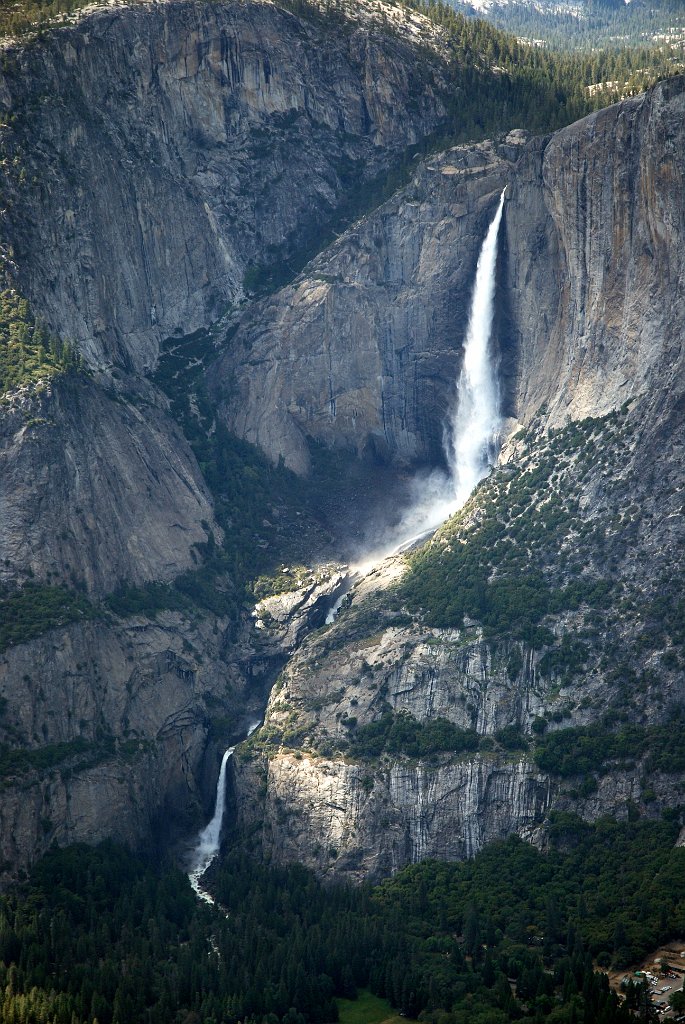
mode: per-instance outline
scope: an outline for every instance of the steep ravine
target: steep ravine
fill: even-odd
[[[212,792],[215,744],[239,735],[244,715],[267,698],[264,690],[282,652],[264,652],[258,640],[204,607],[116,618],[101,601],[122,588],[167,583],[202,564],[205,547],[223,540],[203,474],[162,393],[143,375],[155,368],[162,341],[203,328],[246,300],[246,286],[308,251],[363,183],[385,174],[402,151],[437,130],[445,115],[446,65],[438,32],[416,13],[374,32],[366,7],[332,29],[325,18],[301,17],[270,3],[180,2],[100,7],[25,44],[5,44],[0,79],[3,288],[15,286],[49,330],[77,347],[84,363],[77,371],[20,387],[0,400],[0,581],[11,596],[17,586],[64,587],[90,603],[93,619],[47,630],[31,623],[30,592],[23,607],[29,624],[0,656],[3,760],[2,824],[4,866],[11,874],[56,842],[116,835],[133,843],[149,842],[160,819],[176,825],[200,818],[198,802]]]
[[[179,2],[97,10],[27,47],[8,47],[0,82],[4,254],[11,277],[53,331],[75,342],[86,359],[80,370],[1,399],[0,576],[4,584],[65,585],[90,601],[94,614],[9,646],[0,653],[0,725],[4,764],[0,814],[4,867],[10,876],[52,844],[115,835],[134,844],[148,843],[162,820],[170,832],[197,824],[213,791],[221,744],[235,738],[282,668],[265,727],[240,758],[234,781],[238,825],[266,857],[309,862],[324,874],[379,875],[424,855],[463,856],[512,829],[537,838],[551,805],[572,806],[588,816],[627,811],[629,799],[648,815],[675,801],[680,779],[656,777],[648,800],[639,770],[598,777],[595,791],[579,794],[532,764],[532,749],[506,750],[498,739],[468,756],[419,761],[393,756],[368,764],[339,743],[389,708],[426,719],[440,715],[490,738],[509,725],[529,735],[537,718],[587,725],[625,696],[628,716],[652,725],[664,720],[669,700],[682,700],[682,667],[671,635],[639,651],[640,698],[611,683],[598,657],[578,680],[539,670],[546,652],[507,634],[493,644],[471,620],[465,627],[433,628],[416,608],[394,608],[372,581],[323,633],[321,595],[308,588],[281,603],[292,606],[256,630],[245,607],[238,625],[201,607],[116,617],[102,600],[125,584],[167,583],[197,565],[222,535],[198,461],[171,416],[173,405],[144,374],[154,369],[162,344],[231,313],[231,331],[215,327],[220,352],[206,379],[227,426],[305,475],[314,442],[393,472],[440,460],[443,421],[457,369],[475,258],[503,184],[510,183],[503,227],[497,313],[504,415],[528,425],[546,402],[536,438],[506,448],[514,472],[543,449],[546,427],[616,409],[635,397],[620,445],[586,477],[569,467],[585,527],[627,535],[587,557],[593,573],[606,572],[630,589],[616,621],[602,622],[598,644],[620,642],[656,614],[657,577],[676,565],[682,536],[682,299],[683,83],[673,81],[545,140],[528,140],[524,132],[417,161],[411,185],[348,230],[289,286],[250,306],[245,295],[276,266],[295,266],[312,244],[312,225],[330,221],[345,201],[440,124],[446,110],[445,65],[434,32],[419,19],[376,33],[353,21],[340,30],[265,3]],[[557,617],[551,649],[585,626],[583,607]]]

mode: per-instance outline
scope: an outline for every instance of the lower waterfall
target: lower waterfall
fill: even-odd
[[[194,890],[199,897],[207,902],[213,903],[213,897],[200,885],[200,880],[215,858],[219,850],[221,833],[225,808],[225,791],[226,769],[228,761],[234,752],[235,747],[230,747],[224,753],[221,764],[216,791],[215,810],[212,818],[208,824],[199,834],[197,844],[192,857],[191,866],[188,877]]]
[[[227,749],[223,754],[217,783],[214,813],[211,820],[199,834],[190,861],[190,868],[188,875],[192,888],[200,899],[210,903],[214,903],[212,896],[202,887],[200,880],[216,857],[219,851],[225,809],[226,795],[226,774],[228,762],[235,750],[234,746]],[[245,738],[249,737],[261,724],[261,719],[251,723],[247,731]]]

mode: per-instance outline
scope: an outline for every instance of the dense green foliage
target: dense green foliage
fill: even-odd
[[[640,92],[658,79],[680,72],[685,65],[683,44],[675,50],[653,46],[608,48],[598,53],[589,48],[584,52],[565,53],[520,41],[520,33],[504,32],[483,20],[466,17],[441,0],[415,0],[413,5],[442,27],[447,35],[456,65],[454,87],[457,97],[452,114],[452,131],[458,133],[466,129],[471,138],[478,129],[491,133],[517,127],[542,132],[556,129],[623,97]]]
[[[595,827],[562,817],[552,825],[552,850],[545,856],[517,839],[491,845],[472,862],[448,865],[429,862],[406,869],[376,890],[323,887],[303,868],[269,869],[242,855],[230,855],[216,872],[211,886],[221,905],[218,912],[195,900],[185,877],[175,870],[153,868],[114,845],[54,851],[35,867],[29,882],[0,899],[0,1014],[4,1024],[190,1024],[194,1022],[316,1024],[337,1019],[336,995],[354,998],[358,988],[367,988],[405,1014],[444,1024],[500,1024],[521,1018],[560,1024],[592,1020],[612,1024],[632,1019],[593,970],[593,954],[622,965],[685,929],[685,850],[672,848],[678,824],[600,822]]]
[[[2,5],[0,11],[0,35],[22,35],[46,24],[62,15],[69,14],[87,5],[91,0],[7,0]]]
[[[81,772],[115,756],[126,761],[138,756],[150,747],[149,741],[129,740],[117,743],[113,736],[105,735],[90,741],[81,736],[71,741],[46,744],[40,747],[28,749],[24,747],[18,748],[0,744],[0,779],[11,780],[11,785],[16,785],[17,779],[26,780],[27,775],[33,772],[44,774],[48,770],[58,769],[63,777],[77,771]],[[40,821],[49,832],[53,827],[49,818]]]
[[[49,334],[34,317],[27,301],[19,296],[15,290],[8,288],[0,293],[0,395],[21,384],[81,368],[81,361],[68,344]]]
[[[4,593],[0,592],[0,652],[12,645],[26,642],[56,627],[90,618],[97,613],[84,594],[59,586],[52,586],[29,583],[19,590]]]
[[[570,727],[551,732],[539,739],[534,759],[542,770],[565,777],[607,770],[611,761],[622,761],[632,765],[638,759],[647,755],[646,770],[648,774],[658,771],[678,773],[685,771],[685,709],[676,706],[671,712],[670,720],[659,726],[623,725],[616,729],[611,729],[611,723],[600,722],[587,726]]]
[[[436,753],[459,753],[476,750],[478,746],[478,735],[472,730],[462,730],[443,717],[420,722],[412,714],[386,712],[377,720],[357,728],[350,741],[349,752],[352,757],[377,757],[384,753],[420,758]]]
[[[569,471],[573,461],[598,445],[609,447],[620,427],[621,415],[615,414],[603,420],[588,419],[559,431],[515,472],[504,471],[485,482],[470,503],[441,529],[436,539],[411,557],[411,572],[400,593],[411,610],[423,610],[430,625],[445,627],[462,625],[465,615],[483,624],[492,635],[505,632],[538,647],[554,639],[541,625],[546,616],[585,606],[602,609],[613,591],[607,575],[594,573],[579,552],[594,544],[595,524],[585,524],[579,512],[576,478]],[[564,661],[580,657],[577,649],[566,648],[557,652]]]
[[[536,935],[549,951],[565,942],[570,927],[580,936],[593,956],[608,952],[616,966],[623,968],[672,935],[681,935],[685,927],[685,850],[672,847],[678,830],[677,824],[638,822],[620,824],[607,819],[591,826],[570,815],[553,814],[550,835],[552,850],[545,856],[516,838],[488,845],[474,860],[461,864],[428,863],[407,869],[380,889],[409,914],[427,905],[444,927],[463,931],[467,906],[474,905],[480,918],[479,939],[486,942],[498,930],[514,942],[524,942]]]
[[[335,1001],[338,1008],[340,1024],[385,1024],[403,1024],[398,1015],[394,1016],[390,1005],[388,1001],[377,996],[365,989],[359,989],[355,999],[350,999],[343,997],[337,997]]]
[[[164,610],[187,610],[190,606],[190,602],[186,599],[184,594],[173,585],[157,583],[148,583],[139,587],[131,586],[122,587],[108,595],[105,601],[106,605],[114,614],[124,617],[136,615],[147,615]]]

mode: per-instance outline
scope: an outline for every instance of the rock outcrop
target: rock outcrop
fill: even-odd
[[[680,77],[661,83],[647,93],[601,111],[553,135],[545,146],[534,142],[516,169],[506,212],[506,253],[504,291],[510,309],[511,343],[517,354],[517,415],[525,423],[546,403],[551,425],[606,412],[647,391],[667,392],[677,383],[682,344],[685,261],[681,244],[685,215],[681,199],[684,183],[685,79]]]
[[[239,795],[261,786],[268,794],[257,825],[263,855],[275,862],[303,862],[324,877],[344,877],[352,881],[378,880],[411,863],[428,858],[459,860],[473,856],[488,842],[515,832],[530,837],[540,826],[551,803],[551,781],[524,760],[504,763],[495,758],[480,757],[442,767],[396,762],[372,771],[366,766],[284,752],[269,759],[265,774],[243,759],[235,770]],[[255,828],[249,808],[241,804],[244,826]]]
[[[77,376],[67,376],[38,387],[28,386],[12,395],[0,408],[0,582],[55,581],[83,587],[96,598],[124,585],[139,585],[151,580],[168,581],[199,562],[193,546],[206,543],[211,529],[218,535],[211,499],[185,439],[151,388],[124,397]]]
[[[580,588],[578,599],[544,617],[546,635],[532,642],[501,623],[484,633],[476,620],[454,629],[429,628],[416,607],[403,608],[389,590],[408,568],[404,558],[352,591],[351,605],[329,629],[311,637],[290,662],[271,696],[264,729],[236,760],[237,825],[273,861],[303,860],[324,876],[375,877],[422,857],[468,857],[489,840],[514,831],[544,846],[546,817],[551,810],[571,811],[593,821],[604,814],[657,816],[678,806],[683,783],[679,756],[646,757],[640,735],[665,752],[685,699],[678,569],[684,536],[682,511],[685,416],[681,307],[683,299],[682,203],[670,183],[682,181],[683,159],[662,155],[653,133],[681,134],[685,83],[678,79],[544,140],[527,143],[512,173],[499,271],[499,331],[509,409],[532,428],[506,440],[501,468],[470,502],[461,532],[438,535],[432,548],[477,544],[472,557],[489,565],[482,586],[498,580],[506,566],[496,531],[486,545],[475,536],[479,523],[505,516],[508,539],[540,573],[537,585]],[[443,719],[480,737],[478,753],[415,755],[379,748],[365,753],[354,735],[385,716],[405,714],[422,723]],[[596,725],[606,738],[620,721],[638,729],[624,755],[602,764],[601,751],[576,774],[566,764],[542,771],[534,756],[536,736]],[[531,505],[518,483],[537,478]],[[592,599],[589,587],[597,581],[608,588],[605,598]],[[513,624],[521,598],[513,587],[509,612]],[[474,584],[455,574],[448,583],[456,589]],[[582,429],[561,424],[597,417]],[[659,258],[649,239],[659,239]]]
[[[389,18],[386,26],[362,4],[355,20],[296,15],[269,2],[187,2],[108,7],[89,13],[74,25],[49,33],[39,45],[6,49],[0,81],[4,199],[3,240],[12,245],[20,288],[52,329],[75,341],[92,366],[122,365],[140,370],[154,366],[162,339],[207,325],[242,297],[247,269],[287,262],[313,246],[342,199],[390,166],[394,156],[436,129],[445,115],[446,69],[435,28],[424,18]]]

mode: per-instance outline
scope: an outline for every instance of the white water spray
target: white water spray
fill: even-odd
[[[190,860],[190,870],[188,876],[192,886],[198,897],[209,903],[214,903],[213,897],[200,885],[200,880],[219,852],[226,798],[226,775],[228,762],[234,752],[235,747],[230,747],[224,753],[221,764],[216,790],[215,810],[212,818],[206,827],[199,833],[196,845]],[[262,721],[258,720],[250,724],[246,734],[248,738],[260,725]]]
[[[497,211],[490,225],[479,256],[468,328],[464,348],[463,364],[457,388],[457,401],[449,420],[446,442],[448,461],[454,486],[455,508],[461,508],[477,484],[487,473],[499,429],[499,397],[495,362],[492,356],[490,341],[495,290],[498,234],[503,211],[505,188],[502,192]]]
[[[487,473],[489,465],[493,462],[499,427],[499,399],[495,361],[490,346],[496,280],[497,244],[504,203],[506,187],[501,194],[496,214],[490,224],[479,255],[467,331],[464,343],[463,365],[457,384],[455,401],[445,426],[444,441],[450,475],[435,470],[431,475],[416,478],[419,494],[386,540],[386,545],[353,569],[363,576],[385,558],[412,547],[436,530],[440,524],[464,505],[476,485]]]
[[[345,591],[336,599],[334,603],[328,611],[324,621],[326,625],[332,624],[335,620],[348,592]]]
[[[192,857],[189,879],[194,890],[199,897],[207,902],[213,903],[213,899],[200,884],[200,879],[211,864],[219,851],[221,832],[225,807],[225,786],[227,763],[236,748],[232,747],[226,750],[223,756],[217,783],[214,815],[208,824],[199,834],[197,844]]]

